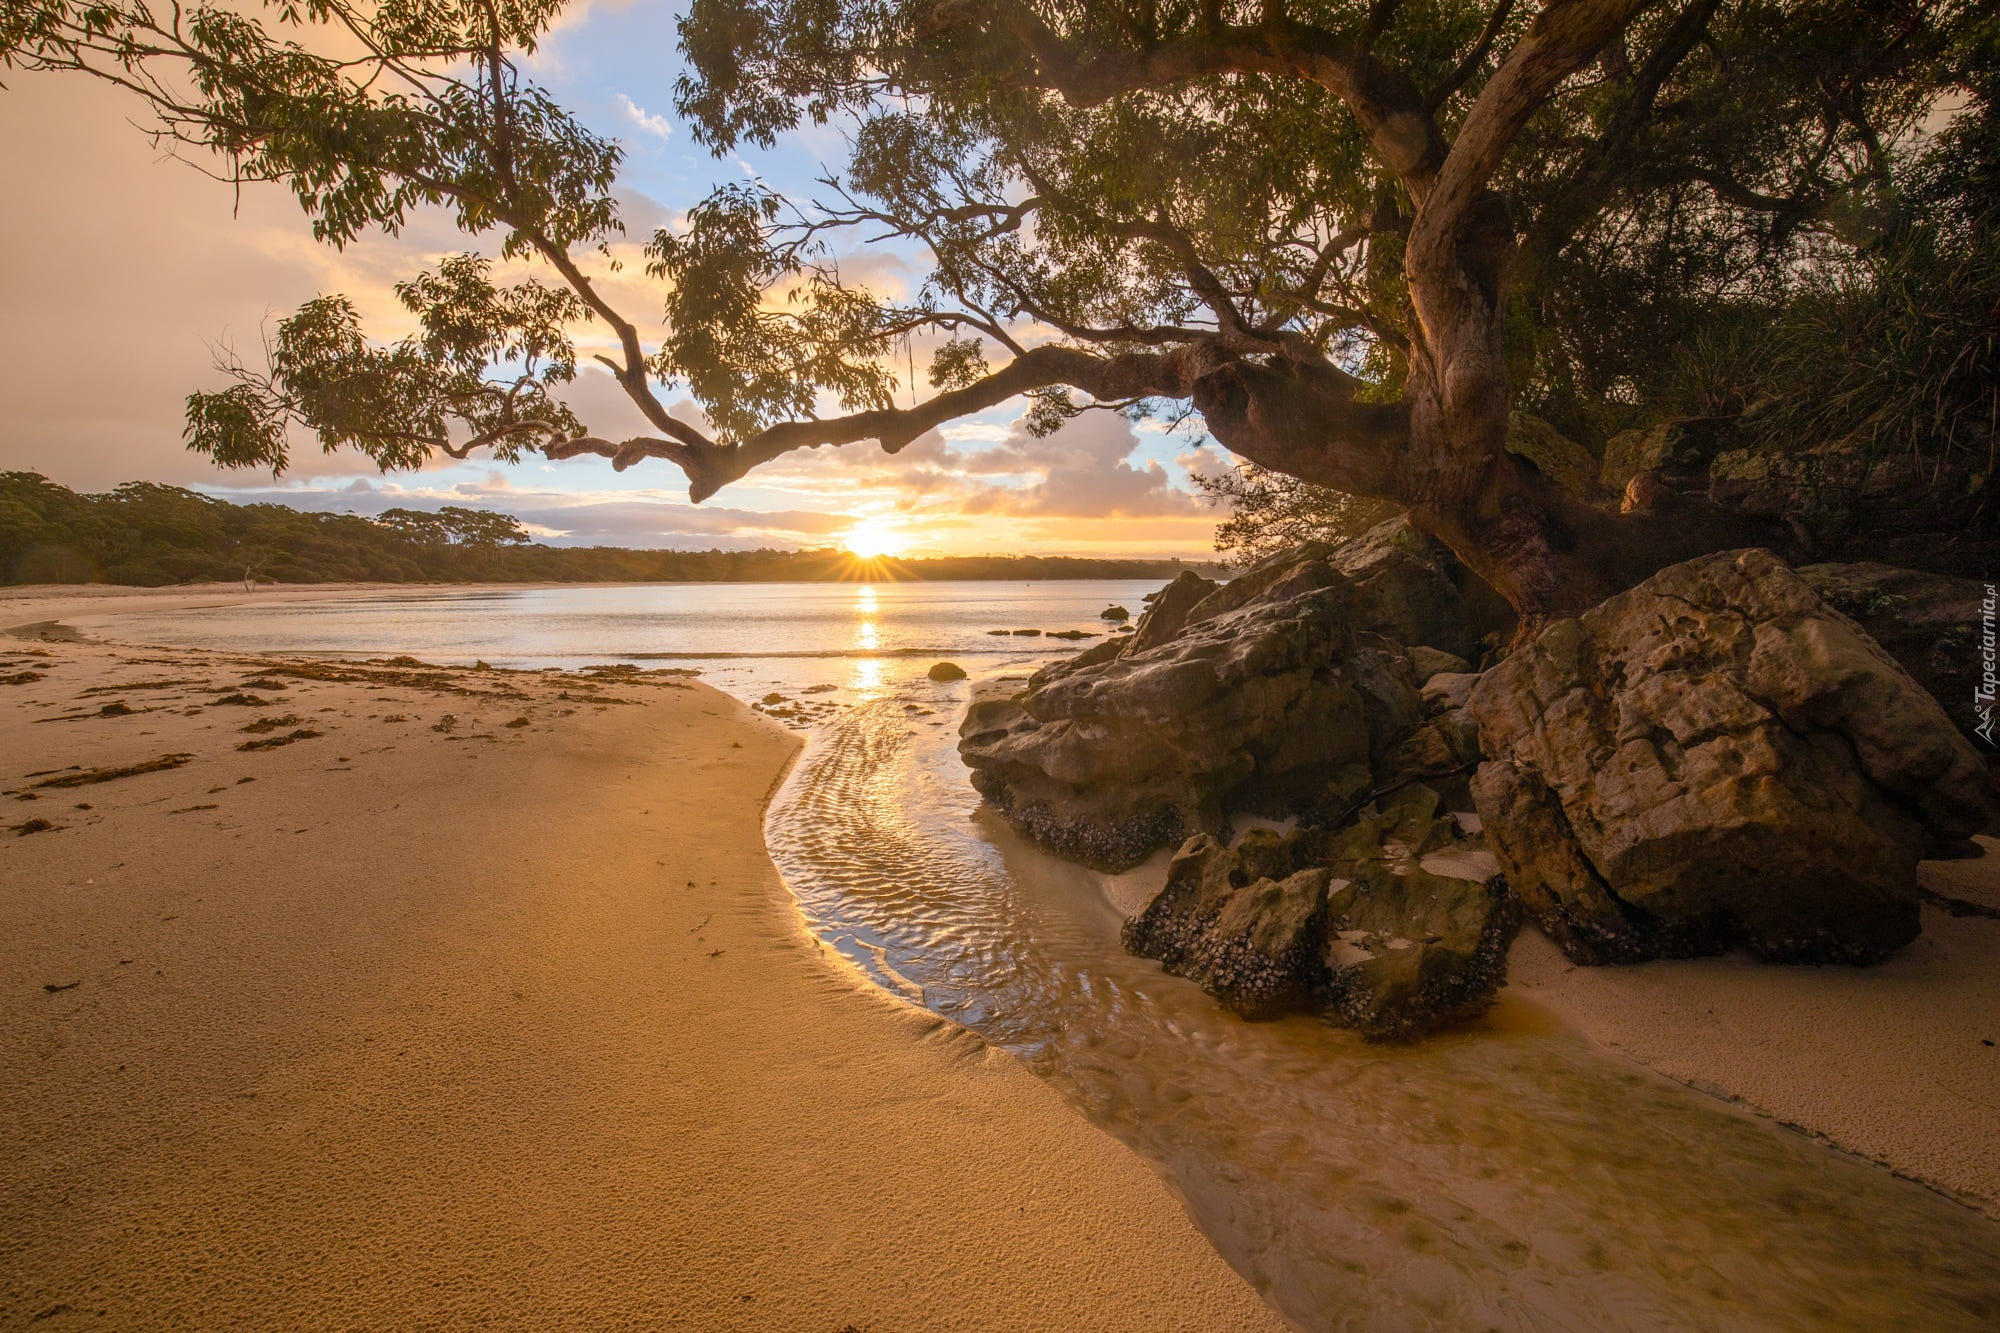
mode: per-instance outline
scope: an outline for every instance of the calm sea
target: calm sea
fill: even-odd
[[[767,841],[809,927],[870,979],[1013,1050],[1085,1114],[1156,1164],[1219,1250],[1302,1329],[1603,1329],[1992,1328],[2000,1325],[2000,1226],[1933,1193],[1599,1052],[1525,1003],[1504,997],[1487,1024],[1407,1048],[1374,1046],[1306,1018],[1248,1025],[1117,945],[1120,920],[1099,877],[1028,848],[977,802],[955,753],[956,723],[977,679],[1025,675],[1035,664],[1087,644],[1010,633],[1015,629],[1108,631],[1098,613],[1114,603],[1138,612],[1149,583],[706,585],[457,591],[299,602],[221,595],[214,606],[179,612],[107,612],[70,623],[129,642],[546,667],[622,661],[689,668],[750,702],[777,693],[810,742],[768,815]],[[960,663],[974,680],[936,684],[924,672],[938,659]]]

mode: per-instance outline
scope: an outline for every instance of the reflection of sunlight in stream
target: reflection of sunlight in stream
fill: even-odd
[[[881,695],[884,689],[888,662],[881,659],[866,658],[854,660],[852,678],[849,688],[853,691],[858,702],[869,701]]]

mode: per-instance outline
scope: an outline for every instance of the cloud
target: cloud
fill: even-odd
[[[433,510],[447,504],[495,510],[513,515],[549,544],[687,548],[819,545],[853,525],[855,516],[841,512],[797,509],[766,511],[709,505],[697,506],[655,493],[624,495],[523,488],[495,471],[480,480],[436,486],[400,485],[390,480],[377,487],[286,485],[220,491],[221,497],[235,503],[277,502],[306,511],[351,513],[371,517],[393,508]]]
[[[625,94],[619,93],[616,99],[618,106],[628,120],[644,132],[662,139],[671,138],[674,128],[673,123],[665,116],[647,112]]]
[[[699,508],[686,504],[684,477],[657,459],[618,475],[603,458],[464,464],[440,457],[419,473],[388,475],[351,450],[324,455],[309,438],[296,441],[294,472],[277,484],[266,474],[223,471],[182,447],[183,403],[189,391],[219,386],[211,348],[225,340],[254,360],[264,326],[322,292],[353,296],[372,337],[402,337],[411,323],[391,284],[434,265],[440,255],[498,243],[459,234],[439,210],[418,212],[400,237],[368,236],[341,252],[314,242],[296,204],[281,186],[247,187],[240,198],[184,163],[163,159],[129,120],[140,112],[127,96],[86,80],[15,72],[0,96],[0,130],[16,186],[0,196],[0,363],[8,367],[7,413],[0,415],[0,469],[35,470],[76,489],[100,491],[136,478],[197,487],[227,499],[371,513],[394,506],[489,505],[515,514],[562,542],[743,546],[820,544],[867,516],[890,516],[937,552],[1094,551],[1197,554],[1216,516],[1185,494],[1184,463],[1112,413],[1089,413],[1043,441],[1021,429],[1018,402],[928,433],[894,456],[870,442],[800,452],[757,470]],[[599,290],[638,324],[649,346],[659,333],[660,295],[629,236],[611,246],[624,271],[585,255]],[[657,433],[604,370],[588,360],[564,394],[595,433],[614,439]],[[917,272],[894,254],[842,255],[843,273],[888,291],[911,284]],[[621,186],[617,199],[635,237],[674,220],[671,185],[654,197]],[[576,330],[585,358],[611,337],[601,322]],[[700,425],[696,406],[683,397],[667,403],[673,415]],[[917,374],[925,371],[927,343],[917,343]],[[597,101],[608,123],[619,109]]]

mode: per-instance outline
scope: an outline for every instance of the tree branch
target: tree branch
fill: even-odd
[[[1356,116],[1377,155],[1417,198],[1424,195],[1448,148],[1415,83],[1349,39],[1272,11],[1256,24],[1199,23],[1191,32],[1141,48],[1077,57],[1066,39],[1021,0],[942,0],[929,11],[919,33],[939,33],[967,27],[1013,41],[1017,64],[999,77],[1008,83],[1057,91],[1074,107],[1093,107],[1126,92],[1163,88],[1232,72],[1308,79],[1338,96]]]

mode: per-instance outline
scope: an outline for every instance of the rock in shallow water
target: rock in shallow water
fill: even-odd
[[[1472,785],[1485,832],[1515,894],[1574,960],[1600,962],[1713,952],[1741,944],[1769,960],[1872,962],[1899,948],[1919,932],[1916,864],[1927,842],[1963,839],[1989,819],[1986,769],[1930,696],[1850,620],[1827,607],[1799,575],[1766,550],[1720,553],[1675,566],[1573,620],[1560,621],[1479,680],[1468,702],[1487,756]]]
[[[1436,793],[1409,787],[1393,806],[1335,834],[1303,830],[1284,837],[1253,829],[1233,849],[1204,834],[1190,838],[1173,860],[1164,890],[1123,930],[1125,947],[1195,981],[1236,1013],[1256,1020],[1309,1010],[1375,1039],[1406,1040],[1485,1010],[1500,982],[1516,917],[1489,853],[1459,839],[1450,818],[1438,818]]]

